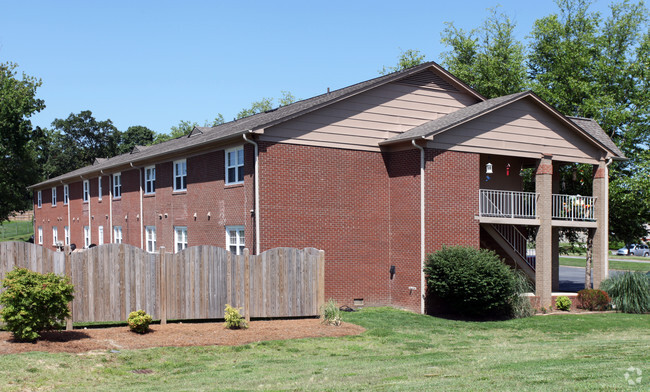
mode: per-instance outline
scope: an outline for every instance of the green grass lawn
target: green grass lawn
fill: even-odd
[[[610,269],[620,270],[639,271],[644,271],[642,272],[650,271],[650,263],[641,263],[612,260],[610,258],[609,265]],[[564,257],[560,257],[560,265],[564,266],[585,267],[586,265],[586,259],[581,259]],[[644,261],[650,261],[647,257]],[[631,258],[634,259],[643,259],[641,258]]]
[[[0,225],[0,241],[24,241],[28,240],[33,233],[33,223],[30,221],[14,221],[12,222],[3,222]]]
[[[344,316],[344,320],[362,325],[368,330],[360,336],[263,342],[234,347],[159,348],[115,353],[105,352],[81,355],[35,353],[0,356],[0,390],[104,390],[108,391],[213,390],[356,390],[391,391],[395,390],[496,391],[581,391],[646,390],[650,385],[650,369],[648,349],[650,345],[650,315],[603,314],[538,316],[526,319],[495,322],[469,322],[441,319],[385,308],[369,308]],[[641,386],[629,387],[623,375],[630,366],[641,368],[644,377]],[[136,369],[152,369],[152,374],[133,374]]]

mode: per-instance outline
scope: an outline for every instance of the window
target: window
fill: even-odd
[[[43,230],[42,226],[39,226],[38,229],[38,242],[39,244],[43,244]]]
[[[145,231],[146,229],[146,250],[151,253],[155,252],[156,248],[156,230],[155,226],[146,226]]]
[[[70,233],[69,226],[64,226],[64,245],[70,245]]]
[[[90,241],[91,241],[90,227],[88,226],[84,226],[84,248],[86,248],[87,249],[91,243]]]
[[[113,235],[114,243],[118,243],[118,244],[122,243],[122,227],[120,226],[114,226],[113,229]]]
[[[37,207],[40,208],[42,207],[42,191],[39,190],[37,193]]]
[[[187,171],[186,160],[180,160],[178,161],[174,161],[174,184],[173,191],[182,191],[186,190],[187,182]]]
[[[69,187],[66,183],[63,188],[64,195],[63,198],[64,196],[63,202],[64,200],[64,205],[67,205],[69,202]]]
[[[187,227],[175,227],[175,252],[179,252],[187,248]]]
[[[98,245],[103,245],[104,243],[104,231],[103,226],[98,226]]]
[[[84,180],[83,183],[83,200],[84,202],[88,202],[89,200],[89,191],[90,193],[89,184],[89,180]]]
[[[98,177],[98,200],[101,201],[102,199],[102,176]]]
[[[54,226],[53,228],[52,226],[53,244],[53,245],[57,245],[58,239],[58,227]]]
[[[145,167],[145,194],[154,194],[155,192],[155,166]]]
[[[235,148],[226,150],[226,184],[236,184],[244,182],[244,153],[243,146]]]
[[[113,198],[120,198],[121,196],[121,173],[117,173],[113,174]]]
[[[51,188],[52,196],[51,204],[54,208],[57,204],[57,191],[56,187]]]
[[[243,254],[243,250],[245,246],[244,226],[226,226],[226,240],[227,248],[234,254],[238,255]]]

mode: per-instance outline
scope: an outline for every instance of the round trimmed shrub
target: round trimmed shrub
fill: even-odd
[[[453,313],[470,316],[487,316],[500,317],[513,315],[513,304],[522,302],[520,295],[521,283],[515,272],[502,262],[494,252],[483,249],[477,249],[469,247],[454,246],[446,247],[439,251],[429,255],[425,263],[425,270],[429,292],[444,301],[447,309]]]
[[[611,301],[608,295],[605,291],[597,289],[583,289],[578,292],[578,301],[580,308],[592,311],[604,311],[608,309]]]
[[[34,341],[40,337],[39,332],[51,329],[62,329],[65,318],[70,316],[68,305],[73,299],[74,287],[70,282],[69,278],[51,273],[43,274],[23,268],[16,268],[5,275],[1,286],[6,290],[0,294],[0,303],[3,307],[0,314],[5,323],[7,328],[17,340],[26,341]]]
[[[151,316],[147,314],[144,310],[138,310],[130,313],[127,321],[130,329],[134,332],[144,334],[149,331],[149,326],[153,320]]]
[[[556,300],[556,309],[563,311],[569,311],[571,307],[572,303],[570,299],[566,296],[559,296]]]

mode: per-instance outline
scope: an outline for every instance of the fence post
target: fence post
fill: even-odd
[[[70,280],[72,283],[72,274],[71,257],[71,253],[70,248],[67,244],[64,248],[64,254],[65,274]],[[70,316],[66,320],[66,331],[73,331],[73,302],[69,302],[68,307],[70,312]]]
[[[319,250],[317,262],[318,272],[318,279],[317,302],[317,307],[316,311],[318,315],[321,309],[325,303],[325,265],[325,254],[324,250]]]
[[[167,283],[166,264],[166,260],[165,247],[161,246],[159,250],[158,259],[158,283],[159,281],[158,299],[160,318],[161,325],[167,324]]]
[[[245,315],[246,321],[250,322],[250,262],[250,253],[248,248],[244,248],[244,299]]]

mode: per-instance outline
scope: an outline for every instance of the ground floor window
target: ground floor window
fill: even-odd
[[[156,230],[155,226],[146,226],[145,230],[146,236],[146,250],[151,253],[155,252],[156,250]]]
[[[238,255],[243,254],[243,250],[245,247],[245,235],[244,226],[226,226],[226,240],[227,248],[234,254]]]
[[[122,227],[120,226],[114,226],[113,229],[113,233],[114,243],[120,244],[121,242],[122,244]]]
[[[56,246],[58,241],[58,227],[54,226],[53,228],[52,226],[53,244],[54,245]]]
[[[104,230],[103,226],[99,226],[98,229],[98,245],[103,245],[104,243]]]
[[[38,229],[38,242],[39,244],[43,244],[43,230],[42,226],[39,226]]]
[[[179,252],[187,248],[188,239],[187,238],[187,227],[183,227],[179,226],[180,227],[175,227],[174,231],[175,233],[175,252]]]
[[[90,241],[91,241],[90,227],[88,226],[84,226],[84,248],[86,248],[87,250],[91,243]]]
[[[65,245],[70,245],[70,231],[69,226],[65,226],[64,229],[64,237]]]

